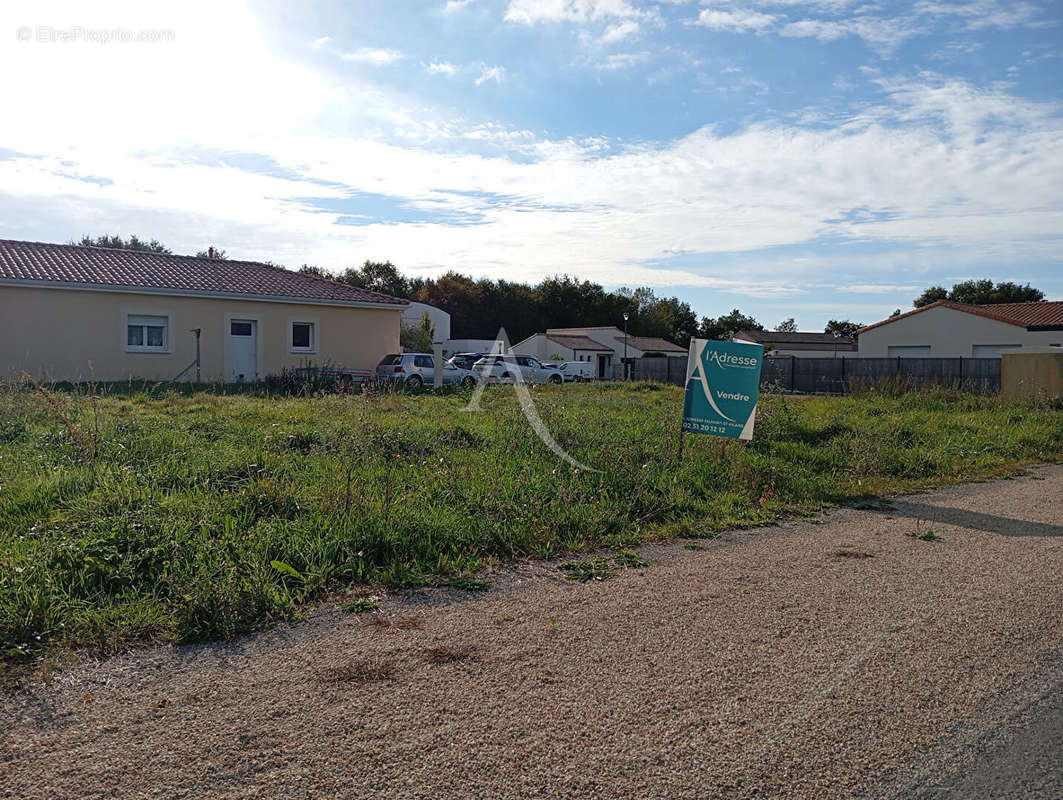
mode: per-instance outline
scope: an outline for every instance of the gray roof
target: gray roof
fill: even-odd
[[[566,335],[547,333],[546,338],[550,341],[572,350],[583,350],[612,352],[613,349],[585,336],[577,335]]]
[[[772,344],[778,346],[794,346],[815,344],[832,346],[836,344],[840,346],[853,344],[855,340],[845,337],[835,338],[832,333],[812,332],[793,332],[747,330],[737,333],[736,337],[763,344]]]

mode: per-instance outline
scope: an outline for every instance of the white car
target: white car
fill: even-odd
[[[524,383],[548,383],[561,385],[564,381],[563,373],[559,369],[547,367],[531,356],[512,354],[505,355],[489,355],[479,360],[474,364],[473,369],[479,379],[483,380],[486,375],[487,382],[512,381],[518,370]]]
[[[560,363],[558,368],[562,371],[565,381],[574,381],[579,382],[592,380],[597,377],[594,366],[590,361],[569,361]]]

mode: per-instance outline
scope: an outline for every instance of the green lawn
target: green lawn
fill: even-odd
[[[676,461],[681,389],[637,383],[533,388],[541,415],[561,445],[599,473],[574,471],[548,451],[526,422],[510,387],[490,387],[478,413],[463,412],[468,394],[394,394],[281,398],[211,394],[108,394],[95,402],[75,391],[49,396],[31,389],[0,391],[0,643],[10,664],[38,652],[46,643],[111,648],[135,641],[186,641],[229,636],[295,613],[301,603],[359,584],[412,585],[466,578],[502,560],[576,553],[603,545],[621,547],[661,536],[704,537],[731,526],[752,525],[874,495],[1015,472],[1025,464],[1063,459],[1063,414],[1058,403],[1020,404],[941,391],[892,397],[763,398],[753,443],[730,442],[721,455],[720,439],[688,436],[683,464]]]

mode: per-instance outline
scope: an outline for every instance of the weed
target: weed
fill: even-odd
[[[905,533],[909,537],[924,541],[940,541],[942,538],[936,535],[932,527],[924,528],[923,526],[925,521],[921,518],[917,517],[915,530]],[[934,523],[932,519],[931,525]]]
[[[937,536],[932,529],[921,530],[909,531],[906,535],[909,537],[925,541],[940,541],[941,537]]]
[[[705,550],[705,545],[700,542],[696,541],[687,541],[683,543],[683,548],[689,550]]]
[[[459,576],[450,580],[450,586],[460,590],[472,592],[480,592],[487,591],[491,586],[490,580],[464,576]]]
[[[358,597],[344,604],[341,608],[345,612],[359,614],[378,611],[380,607],[379,603],[375,599],[367,597]]]
[[[567,579],[582,582],[607,580],[615,577],[615,573],[612,569],[608,561],[602,558],[594,558],[586,561],[570,561],[562,563],[558,568],[565,573]]]
[[[629,549],[625,549],[616,554],[615,560],[618,565],[628,568],[641,568],[649,566],[649,562],[643,559],[634,551]]]

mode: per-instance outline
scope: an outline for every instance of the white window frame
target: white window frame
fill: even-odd
[[[318,317],[301,316],[299,317],[289,317],[287,328],[287,336],[289,353],[301,355],[311,355],[318,354],[320,349],[320,321]],[[301,347],[296,347],[294,343],[294,326],[297,324],[306,324],[311,326],[311,342],[309,348]]]
[[[122,308],[121,313],[120,339],[121,351],[126,353],[147,354],[172,354],[175,328],[175,315],[173,311],[168,309],[148,308]],[[157,317],[165,319],[164,342],[162,347],[143,345],[128,345],[128,330],[131,317]]]

